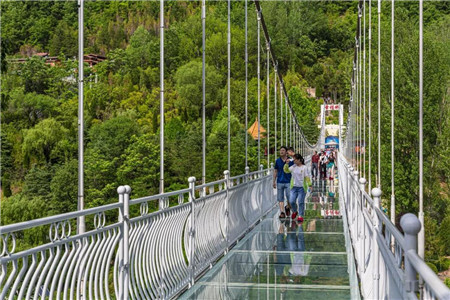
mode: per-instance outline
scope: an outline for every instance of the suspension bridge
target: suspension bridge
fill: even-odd
[[[450,299],[450,291],[424,262],[424,251],[422,161],[420,159],[420,209],[418,218],[413,214],[404,215],[400,222],[403,233],[395,226],[395,195],[392,187],[390,219],[380,208],[381,189],[378,182],[371,182],[371,157],[371,135],[367,134],[369,154],[356,150],[366,138],[366,127],[371,133],[372,120],[370,108],[371,95],[366,96],[366,73],[370,82],[371,71],[372,1],[359,1],[350,104],[346,125],[342,111],[339,120],[338,176],[313,182],[312,191],[307,194],[305,220],[301,223],[279,219],[276,192],[272,187],[273,173],[270,151],[267,151],[267,169],[261,163],[261,125],[258,121],[258,170],[245,169],[240,175],[230,174],[230,51],[231,43],[230,16],[231,2],[228,0],[228,34],[227,39],[228,61],[228,167],[220,180],[206,183],[205,152],[205,47],[206,1],[202,0],[203,53],[203,163],[202,178],[189,177],[186,188],[169,192],[164,190],[164,1],[160,2],[161,141],[160,193],[139,198],[132,198],[132,184],[117,187],[117,203],[84,209],[83,144],[83,54],[84,0],[79,0],[79,184],[78,211],[0,227],[2,250],[0,257],[0,299],[171,299],[295,299],[299,298],[358,299]],[[266,135],[273,129],[275,146],[267,139],[267,148],[291,145],[310,162],[310,153],[324,148],[326,109],[322,109],[319,139],[313,143],[307,141],[290,102],[259,1],[255,1],[258,39],[258,78],[261,78],[261,28],[267,56],[267,102],[270,102],[269,73],[272,67],[275,79],[274,128],[270,128],[268,104]],[[22,234],[39,228],[48,230],[48,243],[23,250]],[[420,91],[420,153],[422,157],[422,42],[422,34],[419,41]],[[248,4],[245,0],[245,49],[246,79],[248,74],[247,32]],[[258,111],[257,120],[261,120],[261,87],[258,79]],[[248,88],[246,80],[245,124],[248,129],[247,97]],[[422,32],[422,0],[419,0],[420,32]],[[381,16],[381,6],[378,0],[378,20]],[[394,101],[394,85],[392,76],[392,105]],[[245,156],[247,166],[248,156],[246,139]],[[156,202],[158,209],[154,211],[150,209]],[[366,27],[366,14],[370,22]],[[381,62],[378,54],[378,71]]]

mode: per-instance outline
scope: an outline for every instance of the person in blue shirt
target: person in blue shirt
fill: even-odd
[[[282,146],[279,151],[280,157],[276,160],[274,168],[273,179],[273,188],[277,188],[277,200],[279,204],[280,210],[280,218],[287,218],[290,214],[290,206],[289,201],[286,202],[288,203],[285,209],[284,202],[285,198],[289,200],[290,190],[291,174],[284,172],[283,168],[285,164],[293,165],[293,161],[291,161],[287,155],[287,146]]]

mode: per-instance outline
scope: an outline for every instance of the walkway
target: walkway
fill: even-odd
[[[300,295],[304,299],[358,299],[359,295],[353,260],[347,247],[351,247],[347,235],[344,231],[344,221],[339,213],[339,202],[337,197],[329,197],[329,191],[334,191],[333,187],[327,186],[315,184],[313,193],[308,196],[306,206],[307,210],[305,221],[300,225],[290,220],[282,221],[278,218],[278,208],[274,209],[223,258],[211,269],[188,291],[180,299],[299,299]]]

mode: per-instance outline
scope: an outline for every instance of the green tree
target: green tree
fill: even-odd
[[[179,97],[179,104],[178,108],[181,110],[186,110],[189,120],[194,120],[201,117],[202,105],[202,66],[201,62],[193,61],[179,68],[176,73],[174,79],[176,83],[176,87]],[[211,117],[213,112],[220,106],[219,96],[218,92],[222,84],[222,76],[212,68],[206,64],[206,104],[208,117]]]
[[[118,182],[123,185],[127,184],[133,187],[133,197],[140,197],[158,193],[159,183],[159,146],[157,137],[150,134],[145,134],[138,137],[135,135],[131,138],[129,146],[122,156],[123,163],[117,171]]]
[[[116,198],[116,190],[119,185],[118,179],[116,174],[118,168],[122,165],[124,158],[123,156],[124,152],[129,146],[132,136],[139,133],[138,127],[136,121],[132,118],[126,115],[121,115],[108,120],[102,123],[94,124],[88,132],[88,137],[90,141],[87,145],[85,155],[86,193],[86,202],[88,206],[102,205]]]
[[[61,20],[55,28],[49,43],[49,51],[50,55],[57,56],[62,54],[67,56],[74,57],[78,54],[77,32],[74,28],[70,27],[65,20]]]
[[[51,159],[55,158],[52,152],[57,146],[62,144],[68,131],[67,129],[62,126],[59,122],[52,118],[44,119],[33,128],[24,130],[23,136],[23,143],[22,148],[24,153],[25,161],[42,164],[43,162],[50,163]]]
[[[21,73],[24,83],[25,91],[26,93],[35,92],[39,94],[43,94],[47,89],[49,85],[49,67],[45,64],[44,60],[36,56],[31,58],[30,58],[23,64],[21,69]]]
[[[58,165],[55,167],[54,174],[51,179],[50,183],[51,199],[51,203],[50,207],[53,212],[52,214],[57,214],[69,212],[77,210],[78,192],[78,187],[77,183],[78,177],[78,161],[74,159],[67,161],[63,164]]]

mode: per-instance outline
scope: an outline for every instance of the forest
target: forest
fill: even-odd
[[[1,4],[1,225],[14,223],[77,210],[77,128],[78,90],[77,82],[78,20],[76,1],[10,1]],[[116,187],[127,183],[133,188],[133,197],[157,194],[159,186],[159,117],[160,77],[159,1],[89,1],[85,3],[84,53],[105,56],[104,60],[91,67],[86,64],[84,81],[85,121],[85,190],[86,208],[117,202]],[[356,1],[270,1],[260,4],[285,83],[288,95],[303,131],[310,142],[314,143],[318,136],[318,117],[323,97],[330,97],[348,107],[358,10]],[[424,1],[424,190],[426,234],[426,259],[437,273],[450,267],[450,123],[449,83],[450,79],[450,2]],[[165,138],[165,191],[186,187],[189,175],[201,179],[202,109],[202,50],[201,1],[167,1],[165,7]],[[418,119],[418,2],[401,1],[395,5],[395,116],[395,175],[397,214],[418,211]],[[206,181],[222,178],[227,162],[227,5],[225,1],[207,1],[206,24]],[[244,1],[232,1],[231,21],[231,175],[243,174],[245,167],[245,52]],[[381,19],[381,126],[383,207],[389,208],[390,185],[390,72],[391,4],[383,1]],[[254,3],[249,2],[248,41],[249,60],[248,71],[248,127],[255,121],[257,114],[257,23]],[[372,111],[377,112],[377,13],[373,2],[372,13]],[[261,126],[267,127],[266,48],[262,37],[261,46]],[[270,140],[274,146],[274,70],[270,65]],[[252,171],[257,169],[258,144],[249,136],[249,166]],[[45,53],[60,60],[58,64],[50,66],[36,53]],[[376,174],[377,148],[372,144],[373,182]],[[315,87],[317,99],[306,94],[307,87]],[[38,243],[42,237],[29,237],[29,244]],[[266,165],[265,150],[262,146],[261,161]]]

